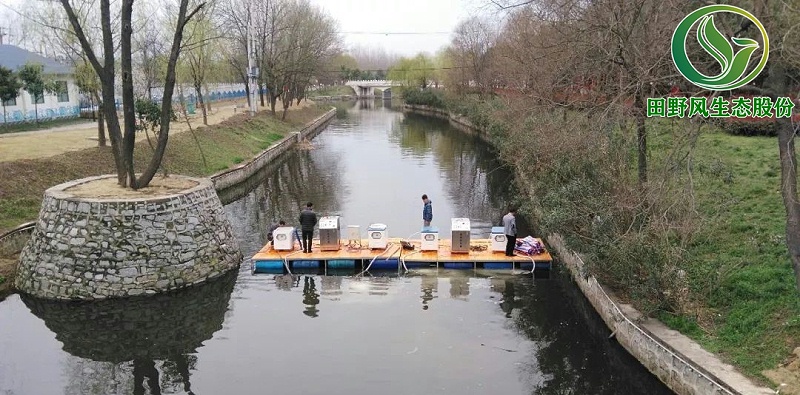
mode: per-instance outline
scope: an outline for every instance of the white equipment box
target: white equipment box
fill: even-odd
[[[491,227],[491,252],[504,252],[506,247],[506,236],[504,232],[504,227]]]
[[[470,249],[470,233],[471,231],[469,218],[453,218],[451,222],[452,239],[451,252],[456,253],[469,253]]]
[[[291,251],[294,249],[295,229],[294,227],[279,227],[273,231],[274,249],[282,251]]]
[[[320,250],[325,251],[336,251],[340,249],[340,240],[341,236],[340,234],[341,224],[339,216],[328,216],[320,218],[319,223],[320,245]]]
[[[348,225],[347,229],[348,241],[348,246],[353,247],[357,246],[357,247],[361,248],[362,244],[361,238],[360,227],[359,225]]]
[[[368,247],[371,249],[386,249],[388,242],[388,234],[387,225],[378,223],[372,224],[367,228],[368,238]]]
[[[438,251],[439,243],[439,233],[438,228],[434,227],[423,227],[421,233],[421,251]]]

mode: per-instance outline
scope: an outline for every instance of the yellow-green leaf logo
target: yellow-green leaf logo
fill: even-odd
[[[673,61],[679,72],[689,81],[702,88],[712,90],[731,90],[747,84],[757,77],[766,65],[769,54],[769,39],[763,24],[749,12],[738,7],[727,5],[710,5],[699,9],[686,16],[677,27],[673,35],[671,43],[671,49]],[[733,13],[747,18],[759,29],[763,39],[763,47],[760,60],[757,65],[748,72],[749,65],[753,54],[759,49],[759,42],[750,38],[731,37],[730,41],[716,28],[714,16],[718,13]],[[686,44],[691,31],[697,25],[696,38],[703,49],[713,57],[719,64],[721,68],[720,74],[713,76],[708,76],[697,70],[688,58]],[[731,42],[736,45],[735,49]]]

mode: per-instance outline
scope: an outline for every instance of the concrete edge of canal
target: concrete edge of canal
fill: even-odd
[[[773,390],[756,384],[714,355],[686,336],[668,328],[658,320],[645,317],[632,306],[618,303],[593,276],[588,275],[580,255],[568,248],[560,235],[549,235],[546,240],[570,272],[573,280],[606,324],[619,343],[644,366],[677,394],[682,395],[730,394],[741,395],[757,395],[776,394]],[[488,142],[486,134],[471,124],[465,117],[432,107],[415,105],[404,105],[404,111],[447,120],[456,128],[465,132],[476,135]]]

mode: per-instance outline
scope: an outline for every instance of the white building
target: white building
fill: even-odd
[[[0,65],[16,72],[27,63],[44,65],[44,74],[53,79],[66,88],[63,93],[56,95],[45,92],[36,105],[31,95],[21,89],[17,98],[5,103],[7,122],[12,123],[34,121],[36,117],[36,110],[38,106],[38,120],[75,117],[79,116],[79,92],[74,80],[72,67],[15,46],[0,44]],[[0,123],[5,122],[2,116],[2,107],[0,107]]]

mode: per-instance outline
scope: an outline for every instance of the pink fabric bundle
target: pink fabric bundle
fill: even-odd
[[[515,250],[527,255],[534,255],[544,253],[545,249],[542,243],[535,239],[531,235],[522,239],[516,241]]]

